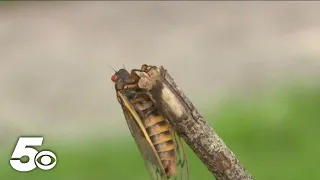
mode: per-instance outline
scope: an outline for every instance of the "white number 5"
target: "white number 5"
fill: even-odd
[[[10,163],[12,167],[13,168],[18,171],[22,171],[25,172],[30,171],[36,168],[37,167],[35,163],[35,158],[38,152],[36,149],[29,147],[26,146],[41,146],[43,141],[43,137],[20,137],[18,141],[11,157]],[[24,163],[23,164],[20,160],[23,156],[27,156],[29,158],[28,162]]]

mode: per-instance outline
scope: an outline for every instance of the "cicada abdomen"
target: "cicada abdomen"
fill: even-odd
[[[165,172],[168,177],[175,176],[177,172],[176,163],[176,156],[174,139],[174,135],[171,129],[172,129],[170,125],[162,115],[158,111],[155,107],[151,99],[144,93],[138,93],[134,99],[133,98],[131,102],[133,106],[137,112],[142,121],[150,139],[158,154]]]

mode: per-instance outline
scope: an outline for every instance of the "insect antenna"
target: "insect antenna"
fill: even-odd
[[[113,72],[117,72],[114,68],[109,65],[108,66],[113,70],[115,71]]]

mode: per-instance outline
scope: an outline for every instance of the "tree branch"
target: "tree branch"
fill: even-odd
[[[233,153],[228,148],[223,141],[203,118],[198,112],[191,102],[177,86],[173,79],[165,69],[161,66],[160,68],[151,69],[148,73],[140,73],[141,78],[139,82],[140,87],[148,90],[148,93],[155,103],[158,109],[168,120],[179,136],[183,138],[185,141],[213,174],[217,180],[250,180],[254,178],[251,175],[240,163]]]

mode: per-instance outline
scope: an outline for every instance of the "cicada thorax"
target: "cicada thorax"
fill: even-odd
[[[177,172],[176,157],[176,145],[174,139],[174,135],[171,127],[167,120],[163,117],[155,107],[154,103],[146,93],[142,92],[136,92],[134,96],[130,101],[133,106],[137,112],[144,125],[152,143],[156,150],[163,166],[165,172],[168,177],[174,176]]]

